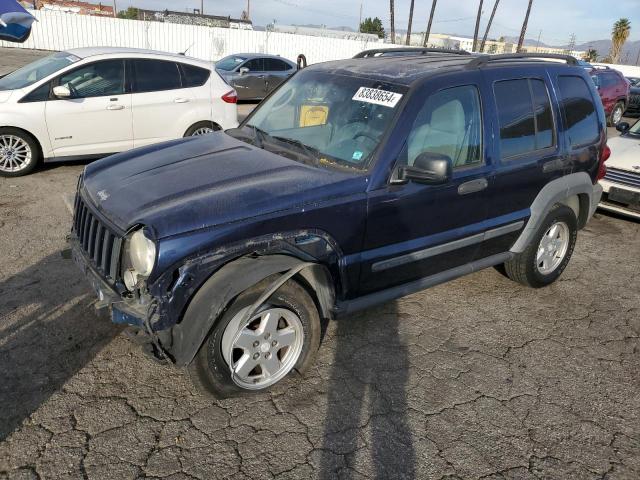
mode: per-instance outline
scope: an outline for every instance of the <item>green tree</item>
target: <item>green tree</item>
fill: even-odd
[[[367,17],[360,25],[360,32],[365,33],[376,34],[380,38],[384,38],[385,34],[385,30],[384,30],[382,22],[378,17],[373,18]]]
[[[630,34],[631,28],[631,22],[626,18],[622,18],[615,22],[612,31],[612,45],[610,55],[612,63],[619,63],[621,51]]]
[[[598,53],[596,49],[591,48],[586,51],[582,59],[588,62],[596,62],[598,57]]]
[[[122,10],[117,13],[117,17],[123,19],[131,19],[135,20],[138,19],[138,9],[133,7],[129,7],[125,10]]]

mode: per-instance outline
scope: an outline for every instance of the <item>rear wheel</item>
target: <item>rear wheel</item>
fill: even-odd
[[[529,245],[524,251],[504,264],[504,271],[509,278],[529,287],[538,288],[551,284],[558,279],[566,267],[573,252],[577,236],[577,221],[574,211],[565,205],[556,205],[549,213]]]
[[[9,177],[13,177],[25,175],[33,171],[37,165],[40,159],[40,151],[36,142],[31,136],[19,129],[5,127],[0,129],[0,176]]]
[[[207,121],[202,121],[204,122],[199,122],[190,127],[185,133],[184,137],[197,136],[205,135],[211,133],[215,131],[220,130],[220,126],[219,126],[213,122]]]
[[[293,280],[289,280],[248,318],[246,314],[268,286],[269,282],[262,282],[239,295],[214,326],[188,369],[193,383],[204,392],[222,398],[247,393],[255,393],[265,391],[292,374],[303,374],[313,362],[319,346],[321,332],[319,315],[314,302],[305,289]]]
[[[610,115],[609,122],[610,126],[616,126],[622,120],[625,109],[625,106],[623,102],[617,102],[614,107]]]

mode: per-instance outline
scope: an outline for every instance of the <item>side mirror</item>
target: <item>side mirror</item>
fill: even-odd
[[[413,166],[402,166],[398,173],[398,180],[405,182],[412,181],[419,183],[435,185],[439,185],[448,183],[452,176],[453,163],[450,157],[440,154],[429,152],[422,152],[415,160]]]
[[[59,86],[54,87],[53,92],[54,96],[61,99],[67,99],[71,97],[71,92],[69,88],[61,85]]]
[[[616,125],[616,129],[623,134],[627,132],[630,128],[630,126],[628,122],[621,122]]]
[[[239,75],[243,76],[244,75],[250,71],[249,68],[246,67],[242,67],[238,70],[239,74]]]

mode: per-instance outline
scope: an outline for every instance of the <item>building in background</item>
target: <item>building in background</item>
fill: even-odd
[[[29,8],[34,8],[34,4],[35,2],[35,9],[47,11],[55,11],[82,15],[97,16],[114,17],[114,10],[112,6],[103,5],[102,3],[95,4],[82,1],[68,0],[37,0],[34,2],[25,2],[26,3],[30,3]]]
[[[164,10],[160,11],[138,9],[138,20],[180,24],[202,26],[225,28],[248,30],[253,30],[253,26],[251,20],[245,19],[235,19],[230,17],[207,15],[200,14],[197,10],[193,13]]]

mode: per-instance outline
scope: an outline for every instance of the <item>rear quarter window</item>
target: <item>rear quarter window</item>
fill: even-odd
[[[207,69],[191,65],[185,64],[180,64],[182,70],[183,76],[183,86],[188,88],[197,87],[204,85],[208,81],[211,72]]]
[[[584,79],[579,76],[558,76],[558,83],[560,94],[560,105],[571,147],[577,148],[589,145],[598,142],[600,134],[599,129],[599,120],[591,91]]]

